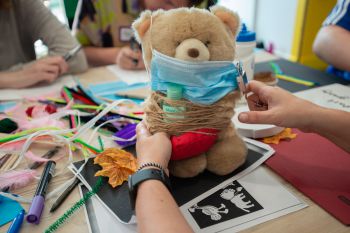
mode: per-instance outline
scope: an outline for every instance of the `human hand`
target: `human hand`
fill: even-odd
[[[137,126],[136,130],[137,136],[137,141],[136,146],[138,166],[140,166],[145,163],[152,162],[156,163],[160,165],[165,169],[167,169],[171,154],[172,148],[171,141],[170,143],[169,136],[165,133],[157,133],[153,135],[148,131],[144,122],[140,122]]]
[[[21,88],[34,85],[40,82],[46,82],[50,83],[57,79],[60,75],[66,73],[68,70],[68,65],[64,59],[60,56],[53,56],[49,57],[46,57],[38,60],[24,67],[16,85],[16,88]]]
[[[141,50],[135,51],[133,51],[130,47],[126,46],[120,49],[116,59],[116,62],[121,68],[131,70],[136,70],[145,69],[145,66],[142,58],[142,54]]]
[[[251,98],[248,98],[247,101],[254,99],[255,102],[259,102],[261,106],[265,105],[268,110],[260,111],[262,109],[256,109],[257,111],[244,112],[239,114],[238,118],[242,123],[261,124],[273,124],[279,126],[286,127],[299,128],[303,130],[307,130],[311,123],[311,119],[310,116],[317,106],[305,100],[303,100],[280,88],[268,86],[260,82],[254,81],[250,81],[247,87],[247,92],[252,92]]]

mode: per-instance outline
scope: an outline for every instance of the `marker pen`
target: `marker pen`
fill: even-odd
[[[39,224],[41,215],[44,207],[44,204],[46,192],[49,183],[54,174],[54,172],[56,164],[55,162],[50,160],[51,161],[48,161],[45,167],[38,185],[34,196],[32,202],[31,206],[28,213],[26,217],[27,222],[35,224]]]
[[[8,230],[7,233],[16,233],[20,232],[21,225],[22,225],[25,213],[24,209],[23,211],[22,209],[20,212],[13,221]]]

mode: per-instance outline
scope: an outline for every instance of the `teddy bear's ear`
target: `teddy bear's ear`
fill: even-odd
[[[210,8],[210,11],[222,21],[230,30],[233,33],[234,37],[236,36],[240,29],[240,19],[238,15],[234,12],[222,6],[220,6],[216,5],[216,6]]]
[[[142,40],[142,39],[147,31],[148,31],[151,25],[151,22],[152,12],[148,10],[147,10],[143,12],[142,13],[138,19],[133,22],[132,27],[134,31],[135,37],[140,44]]]

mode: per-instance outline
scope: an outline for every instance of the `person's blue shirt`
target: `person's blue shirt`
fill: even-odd
[[[338,0],[337,4],[336,5],[323,23],[323,26],[336,25],[350,31],[350,0]],[[327,70],[327,72],[334,74],[343,78],[349,81],[350,81],[350,72],[345,71],[337,69],[336,67],[330,66],[329,66]]]

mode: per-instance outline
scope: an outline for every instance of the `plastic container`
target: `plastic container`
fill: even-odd
[[[253,79],[254,73],[255,57],[254,50],[256,46],[256,36],[255,32],[251,31],[248,31],[248,30],[245,24],[243,22],[242,28],[236,40],[236,59],[234,60],[241,61],[243,65],[243,68],[246,72],[248,80],[249,81]]]
[[[172,100],[180,100],[182,97],[182,87],[179,85],[173,84],[169,84],[167,90],[167,98],[168,98]],[[171,106],[164,104],[163,107],[163,111],[167,113],[177,113],[184,112],[186,108],[182,107],[177,107]],[[170,114],[166,116],[169,118],[173,118],[182,119],[185,117],[182,115],[176,115]],[[169,121],[169,119],[166,120]]]
[[[279,127],[274,125],[262,124],[246,124],[239,121],[238,118],[239,113],[249,111],[249,110],[248,106],[242,106],[244,107],[235,108],[235,114],[232,120],[235,126],[237,133],[241,136],[255,139],[257,138],[261,138],[273,136],[279,133],[284,130],[284,127]]]

